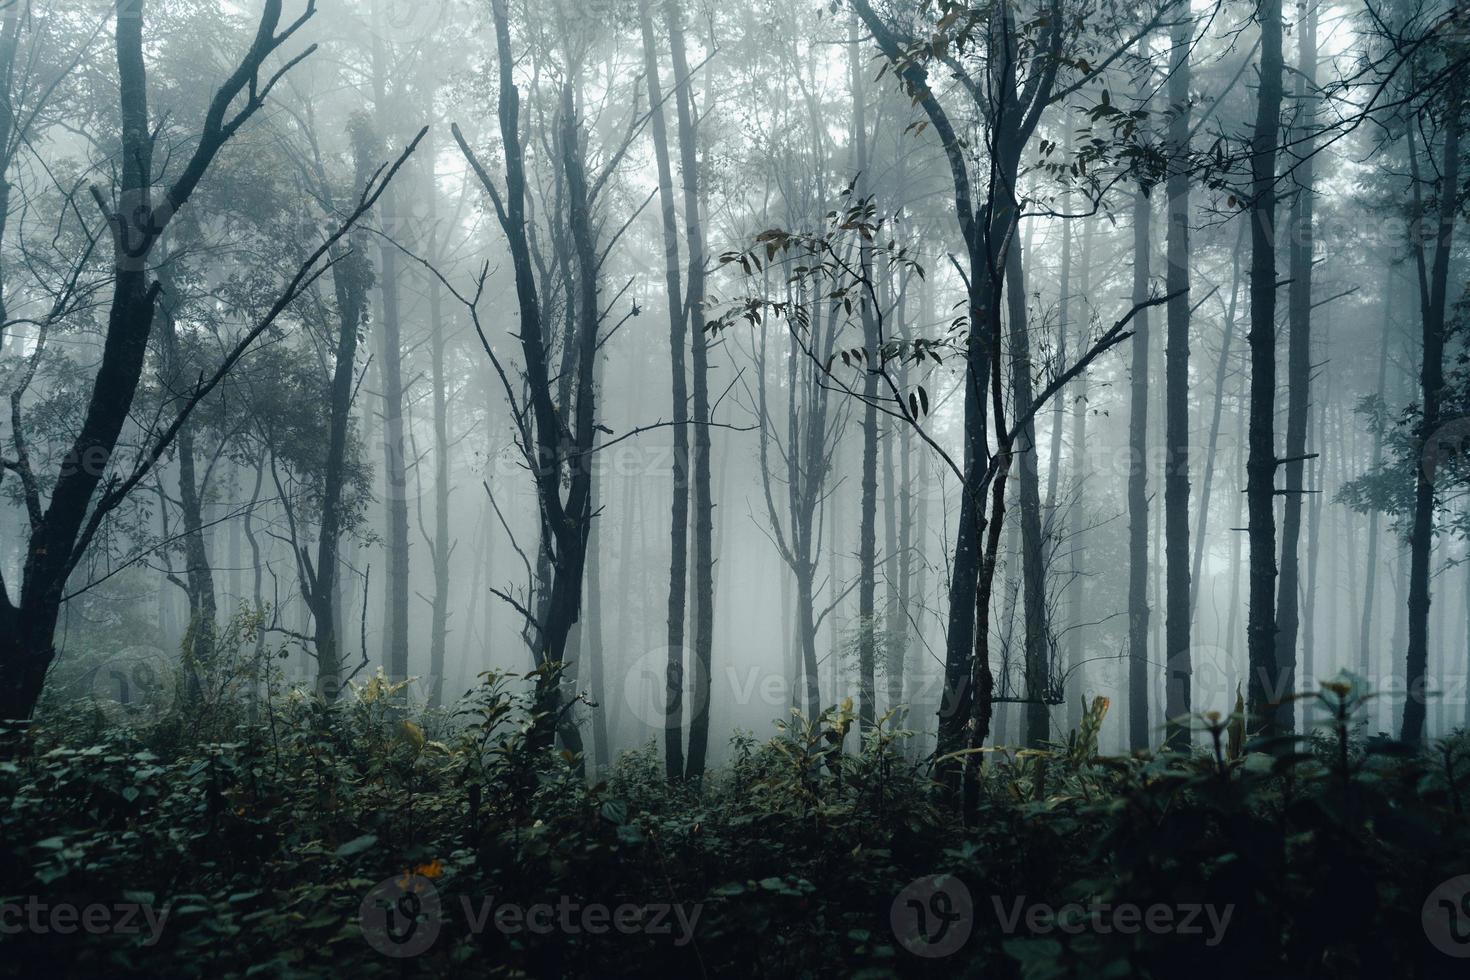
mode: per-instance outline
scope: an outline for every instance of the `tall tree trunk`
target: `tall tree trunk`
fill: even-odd
[[[446,333],[443,311],[442,285],[436,276],[430,275],[426,284],[429,298],[431,373],[435,472],[434,499],[435,521],[431,555],[434,589],[431,602],[429,689],[428,705],[433,709],[442,706],[446,670],[445,657],[448,634],[448,604],[451,585],[450,574],[450,557],[454,546],[450,539],[449,518],[451,484],[450,479],[447,388],[445,363]],[[426,149],[428,165],[428,226],[437,235],[439,230],[437,211],[438,189],[434,164],[436,158],[432,142]]]
[[[587,578],[586,618],[581,631],[582,658],[588,666],[587,681],[591,698],[596,706],[591,714],[593,750],[593,778],[598,780],[609,768],[611,756],[609,742],[608,707],[610,703],[604,660],[601,571],[602,567],[601,542],[604,517],[594,517],[587,544]],[[601,486],[596,467],[592,468],[590,497],[590,513],[597,516],[600,506]],[[601,391],[601,354],[594,372],[594,385]]]
[[[201,674],[212,666],[216,647],[217,613],[214,578],[204,534],[202,495],[205,489],[199,482],[193,424],[187,423],[180,428],[176,441],[182,538],[185,563],[184,585],[189,607],[189,620],[185,640],[185,669],[191,697],[198,698],[201,693]],[[168,374],[167,391],[181,391],[189,382],[180,349],[173,304],[177,299],[162,269],[159,280],[162,287],[156,318],[160,326]]]
[[[884,525],[884,556],[885,598],[883,644],[884,672],[887,690],[887,709],[895,713],[893,722],[897,728],[901,719],[900,708],[903,698],[904,662],[907,632],[901,618],[902,602],[902,556],[899,541],[899,509],[907,504],[899,499],[896,482],[900,469],[907,472],[907,459],[895,460],[896,426],[891,418],[882,430]],[[907,290],[902,290],[895,304],[897,329],[893,332],[900,337],[904,335],[904,297]],[[907,390],[906,359],[901,358],[897,373],[900,390]],[[891,283],[891,266],[883,281]]]
[[[1422,312],[1421,420],[1419,438],[1426,448],[1438,437],[1442,394],[1447,290],[1459,187],[1461,116],[1464,102],[1463,85],[1453,85],[1443,124],[1443,144],[1439,183],[1439,209],[1432,266],[1428,276],[1428,294]],[[1410,566],[1406,668],[1406,693],[1400,737],[1404,742],[1417,743],[1423,739],[1426,713],[1428,642],[1428,619],[1430,604],[1430,558],[1434,536],[1433,521],[1436,503],[1431,466],[1417,466],[1413,520],[1409,538]]]
[[[1135,319],[1135,331],[1132,340],[1127,506],[1129,520],[1128,657],[1129,750],[1142,751],[1149,747],[1149,691],[1148,638],[1150,612],[1147,599],[1149,502],[1147,492],[1147,458],[1149,355],[1149,310],[1143,309]],[[1133,277],[1132,298],[1134,305],[1147,301],[1149,294],[1151,236],[1150,232],[1151,208],[1149,197],[1139,188],[1133,201]]]
[[[575,362],[576,379],[570,443],[575,447],[567,463],[569,477],[566,501],[560,521],[551,521],[555,546],[553,582],[546,623],[548,661],[566,663],[571,632],[580,619],[589,536],[594,515],[592,501],[595,462],[591,456],[596,430],[596,388],[594,380],[600,315],[597,253],[590,197],[585,169],[585,141],[571,83],[563,83],[561,101],[561,147],[568,203],[567,219],[577,267],[575,307],[578,327],[574,339],[579,349]],[[577,726],[569,714],[557,733],[568,750],[580,756],[583,743]],[[564,699],[557,695],[553,703],[560,707]],[[560,486],[548,488],[554,493],[560,493]]]
[[[1049,736],[1049,710],[1045,701],[1049,681],[1050,637],[1046,605],[1047,546],[1043,536],[1038,466],[1034,424],[1028,420],[1021,426],[1017,459],[1022,565],[1026,713],[1024,740],[1029,747],[1040,747]],[[1026,290],[1020,237],[1013,236],[1006,256],[1012,393],[1017,417],[1028,416],[1033,406],[1032,373]]]
[[[820,713],[820,686],[817,651],[818,618],[814,610],[815,577],[819,561],[819,508],[823,505],[825,480],[830,468],[829,452],[835,452],[828,424],[828,401],[821,374],[812,368],[793,331],[789,331],[786,360],[787,432],[785,452],[786,518],[784,523],[776,506],[770,452],[772,421],[768,405],[767,338],[763,323],[757,348],[756,385],[759,421],[759,466],[767,513],[778,552],[796,580],[793,681],[799,675],[804,679],[799,693],[793,686],[793,706],[800,706],[809,720]],[[816,341],[815,351],[830,353],[835,337],[835,315],[823,319],[820,301],[812,304],[810,334]]]
[[[1004,568],[1000,569],[1003,592],[997,633],[1002,654],[1002,692],[1014,695],[1014,690],[1007,692],[1006,685],[1011,683],[1011,666],[1016,651],[1014,623],[1016,606],[1020,603],[1024,591],[1023,570],[1017,567],[1021,558],[1019,522],[1011,521],[1004,533]],[[1010,737],[1014,701],[1006,700],[996,704],[993,715],[993,730],[997,744],[1014,744]],[[1022,655],[1024,670],[1024,643]]]
[[[1404,544],[1396,541],[1398,545],[1393,567],[1394,573],[1391,580],[1394,587],[1392,606],[1395,612],[1389,654],[1383,661],[1391,665],[1397,652],[1407,648],[1407,597],[1409,589],[1409,548]],[[1403,710],[1397,702],[1397,693],[1389,683],[1385,688],[1377,706],[1378,731],[1387,733],[1393,731],[1395,718]]]
[[[1250,208],[1252,243],[1251,253],[1250,406],[1246,489],[1250,551],[1248,625],[1249,711],[1267,733],[1275,732],[1284,688],[1291,680],[1282,677],[1277,660],[1275,598],[1276,574],[1275,477],[1276,465],[1274,425],[1276,378],[1276,167],[1282,94],[1282,0],[1260,0],[1258,11],[1261,39],[1257,111],[1251,143],[1252,178]]]
[[[1076,675],[1076,696],[1068,699],[1068,728],[1077,728],[1081,723],[1088,686],[1088,672],[1083,662],[1082,627],[1085,578],[1082,557],[1087,538],[1088,513],[1085,507],[1085,489],[1090,474],[1087,445],[1088,384],[1085,372],[1074,383],[1072,427],[1072,447],[1069,459],[1072,499],[1068,505],[1076,509],[1076,521],[1069,539],[1069,581],[1067,592],[1066,664],[1069,677]],[[1093,217],[1084,217],[1078,296],[1090,297],[1093,242],[1095,226]],[[1088,329],[1087,318],[1078,318],[1078,351],[1085,347]]]
[[[1046,502],[1052,532],[1058,540],[1065,540],[1065,522],[1058,499],[1067,390],[1064,386],[1053,395]],[[1058,280],[1056,364],[1062,369],[1068,364],[1068,335],[1070,324],[1070,287],[1073,245],[1072,220],[1063,220],[1061,254]],[[1063,152],[1069,159],[1072,153],[1072,127],[1068,123],[1063,139]],[[1064,192],[1062,200],[1064,209],[1071,204],[1070,195]]]
[[[1365,577],[1355,669],[1360,677],[1367,681],[1372,675],[1372,622],[1376,598],[1380,511],[1373,507],[1368,514],[1367,555],[1364,567]],[[1387,405],[1388,401],[1386,389],[1390,331],[1396,282],[1392,267],[1388,262],[1384,262],[1383,311],[1376,391]],[[1374,426],[1369,472],[1377,470],[1382,464],[1383,432],[1381,426]]]
[[[1239,636],[1242,533],[1242,520],[1245,498],[1241,479],[1245,471],[1247,440],[1247,414],[1244,408],[1246,399],[1247,376],[1243,373],[1236,399],[1237,428],[1235,457],[1232,469],[1235,478],[1232,496],[1233,503],[1230,523],[1231,539],[1229,566],[1229,595],[1226,605],[1227,617],[1222,645],[1227,649],[1230,671],[1238,681],[1241,662],[1238,645]],[[1235,703],[1235,691],[1233,687],[1226,692],[1229,706]]]
[[[385,548],[383,665],[390,680],[402,681],[408,678],[409,534],[408,499],[408,468],[405,433],[401,322],[397,250],[391,242],[381,242],[379,251],[380,327],[378,338],[383,427]],[[388,144],[393,126],[393,106],[389,105],[386,30],[374,31],[372,63],[377,138]],[[381,222],[386,234],[395,238],[402,234],[400,200],[392,189],[385,196]],[[374,21],[383,25],[382,0],[374,0]]]
[[[1189,723],[1177,723],[1192,711],[1192,685],[1189,523],[1189,369],[1190,288],[1189,101],[1190,69],[1189,50],[1193,37],[1193,21],[1181,10],[1172,29],[1169,85],[1170,121],[1168,136],[1170,159],[1166,188],[1168,199],[1167,263],[1167,316],[1164,493],[1166,570],[1165,593],[1165,647],[1166,671],[1165,714],[1169,743],[1179,750],[1189,747]]]
[[[1069,513],[1059,499],[1063,438],[1066,416],[1067,388],[1061,388],[1053,395],[1047,487],[1045,504],[1047,515],[1046,528],[1048,536],[1059,545],[1065,541],[1070,551],[1072,545],[1068,541]],[[1063,370],[1068,362],[1070,287],[1073,244],[1072,220],[1063,220],[1060,266],[1058,276],[1058,310],[1056,364]],[[1072,609],[1069,601],[1062,627],[1054,630],[1058,637],[1068,637],[1067,657],[1061,666],[1063,678],[1069,678],[1073,664],[1069,639],[1076,631],[1077,619],[1071,617]],[[1073,700],[1068,697],[1065,682],[1062,689],[1065,730],[1072,730],[1077,726],[1073,717]],[[1070,576],[1064,590],[1069,600],[1080,585],[1074,570],[1069,569]],[[1070,157],[1072,150],[1072,128],[1068,124],[1063,140],[1064,152]],[[1064,195],[1064,207],[1070,204],[1070,195]],[[1074,498],[1068,505],[1075,506],[1079,502]],[[1053,546],[1050,553],[1057,555],[1057,546]],[[1078,692],[1078,704],[1082,695]]]
[[[1299,545],[1303,510],[1304,480],[1311,374],[1311,337],[1314,169],[1313,108],[1316,103],[1316,36],[1317,4],[1298,0],[1299,58],[1295,80],[1294,99],[1304,132],[1299,136],[1301,159],[1294,172],[1296,186],[1290,215],[1288,318],[1287,410],[1284,471],[1284,506],[1277,602],[1276,664],[1283,684],[1283,701],[1278,712],[1278,726],[1285,731],[1295,730],[1296,703],[1287,700],[1295,686],[1299,624]]]
[[[955,214],[965,243],[968,268],[967,311],[968,325],[963,411],[964,424],[963,476],[949,587],[943,687],[938,713],[936,755],[942,757],[969,745],[975,695],[973,675],[989,668],[976,653],[976,644],[985,642],[977,631],[977,610],[983,603],[979,589],[983,542],[983,476],[989,461],[986,449],[987,391],[994,338],[998,335],[993,306],[1000,289],[994,274],[996,254],[992,249],[1007,238],[1013,227],[1013,211],[1002,205],[990,226],[982,229],[972,197],[969,170],[954,129],[929,86],[923,68],[912,64],[899,71],[912,88],[942,141],[954,184]],[[899,42],[866,0],[854,0],[854,7],[890,63],[905,63]],[[1007,194],[1015,185],[1019,153],[1001,152],[994,185]],[[954,791],[958,790],[962,766],[953,762],[940,768],[939,777]]]
[[[1322,519],[1322,493],[1313,494],[1308,511],[1308,532],[1306,584],[1302,601],[1301,658],[1304,690],[1314,690],[1318,666],[1315,659],[1315,637],[1318,564]],[[1318,422],[1307,448],[1320,453],[1326,449],[1326,398],[1318,410]],[[1303,731],[1311,731],[1313,726],[1313,701],[1303,701]],[[1355,537],[1350,525],[1346,537],[1352,542]],[[1352,548],[1351,566],[1356,564],[1356,549]],[[1330,390],[1330,386],[1324,378],[1323,390]],[[1329,642],[1329,649],[1337,649],[1336,643]]]
[[[683,705],[686,609],[688,580],[689,482],[688,383],[686,361],[688,322],[683,306],[676,204],[653,28],[647,0],[640,0],[639,9],[644,55],[644,69],[651,103],[650,123],[658,175],[665,262],[665,281],[669,321],[669,340],[672,370],[673,426],[673,476],[670,530],[671,550],[667,612],[664,743],[665,773],[670,781],[684,778]]]
[[[317,693],[330,701],[338,697],[343,665],[339,598],[341,569],[340,544],[344,520],[344,492],[347,480],[346,461],[355,383],[355,362],[373,276],[362,235],[358,235],[351,249],[342,249],[331,256],[338,327],[331,383],[327,451],[323,474],[322,513],[312,587],[306,590],[314,622],[314,644],[317,654]],[[370,176],[369,167],[372,151],[370,135],[360,126],[354,128],[355,187],[364,187]],[[318,185],[324,190],[328,187],[324,171],[318,166]]]
[[[713,548],[713,502],[711,482],[710,402],[708,382],[708,344],[704,330],[705,257],[698,164],[697,121],[683,31],[681,10],[676,0],[669,0],[666,11],[674,72],[688,258],[688,290],[683,309],[692,346],[693,454],[693,549],[694,635],[693,656],[695,705],[690,720],[689,750],[684,778],[699,781],[704,775],[708,740],[714,619]]]
[[[1209,524],[1209,509],[1212,493],[1217,450],[1225,398],[1225,385],[1236,322],[1237,300],[1239,295],[1241,246],[1244,240],[1245,226],[1241,225],[1235,248],[1232,252],[1232,268],[1231,291],[1226,310],[1220,355],[1215,372],[1215,396],[1208,438],[1203,456],[1205,467],[1202,482],[1198,524],[1195,535],[1194,552],[1190,582],[1191,610],[1197,612],[1201,572]]]
[[[264,588],[265,560],[263,550],[254,530],[255,513],[259,505],[266,467],[264,460],[259,460],[255,467],[255,479],[248,506],[242,521],[242,529],[250,548],[252,575],[252,611],[258,616],[263,616],[265,607]],[[260,666],[265,655],[267,635],[265,629],[257,629],[253,661]],[[332,696],[335,696],[335,684],[332,689]]]
[[[520,94],[515,82],[506,0],[491,0],[496,39],[499,81],[498,120],[504,150],[505,192],[502,196],[456,126],[452,132],[478,179],[495,201],[497,218],[510,246],[520,319],[519,338],[525,375],[527,406],[517,418],[519,439],[531,462],[543,540],[555,550],[543,628],[533,649],[538,669],[565,663],[568,635],[580,612],[587,541],[590,525],[591,458],[597,422],[592,370],[595,363],[599,317],[596,250],[584,160],[584,146],[569,84],[562,87],[560,148],[568,202],[567,216],[578,268],[576,306],[578,312],[576,390],[570,413],[556,405],[548,361],[545,329],[527,225],[525,159],[519,126]],[[569,752],[580,756],[583,742],[560,685],[545,684],[539,691],[546,714],[557,722],[555,733]],[[539,726],[530,737],[533,747],[551,747],[553,731]]]
[[[878,318],[882,311],[874,309],[865,294],[859,302],[866,359],[862,365],[862,441],[859,530],[859,586],[858,656],[859,668],[858,723],[860,733],[872,728],[876,716],[875,664],[876,660],[876,531],[878,420],[877,416],[878,368],[881,356]],[[854,197],[860,201],[866,194],[867,145],[865,110],[858,53],[858,28],[855,16],[850,25],[849,59],[852,106],[852,142],[854,150]],[[859,242],[859,265],[863,278],[870,283],[874,281],[872,246],[867,241]]]

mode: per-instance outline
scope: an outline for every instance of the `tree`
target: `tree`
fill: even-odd
[[[1167,290],[1172,297],[1167,306],[1165,460],[1164,464],[1166,589],[1165,606],[1166,716],[1171,722],[1189,714],[1191,707],[1191,584],[1189,562],[1189,417],[1190,243],[1189,236],[1190,204],[1189,186],[1190,66],[1189,53],[1193,40],[1193,21],[1182,11],[1172,28],[1168,90],[1169,120],[1167,139]],[[1186,725],[1170,724],[1169,743],[1178,748],[1188,747],[1189,734]]]
[[[1278,628],[1275,653],[1276,666],[1287,685],[1281,692],[1283,697],[1289,696],[1296,670],[1299,623],[1299,542],[1301,534],[1304,466],[1308,457],[1306,445],[1311,377],[1311,327],[1312,293],[1315,105],[1317,101],[1316,62],[1317,3],[1298,0],[1298,63],[1295,75],[1294,98],[1300,118],[1297,128],[1303,132],[1299,144],[1300,163],[1293,168],[1295,191],[1290,211],[1288,253],[1289,260],[1287,405],[1284,469],[1284,508],[1282,526],[1281,558],[1276,607]],[[1285,731],[1294,730],[1295,705],[1284,702],[1278,722]]]
[[[478,307],[489,273],[488,265],[480,271],[473,298],[456,293],[469,311],[483,347],[503,387],[515,429],[517,445],[532,475],[541,537],[539,552],[548,569],[543,598],[534,613],[499,591],[526,618],[549,723],[535,735],[538,741],[549,739],[553,730],[573,756],[582,754],[582,739],[559,679],[567,661],[569,635],[580,617],[590,529],[592,520],[593,456],[599,449],[595,375],[601,313],[598,301],[599,256],[593,212],[601,188],[626,151],[632,130],[595,179],[589,179],[584,136],[572,80],[580,73],[575,53],[558,99],[555,150],[565,199],[573,285],[566,293],[568,330],[557,382],[552,382],[549,325],[544,317],[537,261],[529,236],[526,155],[520,125],[521,95],[515,79],[507,2],[492,0],[498,62],[498,112],[505,173],[503,193],[455,124],[452,130],[461,151],[488,197],[510,249],[520,320],[518,336],[525,382],[523,403],[479,320]]]
[[[962,493],[952,556],[943,702],[941,707],[937,755],[949,761],[939,768],[942,780],[959,787],[958,749],[977,748],[989,734],[993,678],[989,664],[989,604],[1004,512],[1004,491],[1011,460],[1012,430],[1001,417],[1005,399],[998,378],[1001,313],[1008,259],[1020,217],[1018,182],[1021,158],[1045,111],[1109,70],[1125,51],[1156,26],[1171,5],[1166,1],[1137,21],[1129,14],[1084,32],[1063,15],[1061,0],[1047,0],[1034,20],[1022,21],[1008,5],[975,11],[960,3],[942,3],[936,35],[907,41],[864,0],[854,0],[854,6],[890,65],[922,110],[940,142],[951,172],[955,213],[964,245],[967,320]],[[984,173],[974,172],[951,115],[929,83],[931,61],[955,76],[985,128],[987,157]],[[1144,307],[1135,307],[1059,377],[1073,376],[1109,347],[1132,335],[1123,328]],[[1050,385],[1017,414],[1022,427],[1053,392]],[[993,424],[999,445],[991,453],[988,430]],[[964,55],[976,59],[973,69],[960,61]],[[976,754],[966,768],[976,773]],[[985,513],[987,491],[991,499],[989,515]]]
[[[1138,318],[1131,350],[1129,429],[1129,464],[1127,488],[1129,530],[1128,651],[1128,716],[1129,746],[1134,752],[1149,748],[1149,699],[1148,638],[1150,611],[1147,596],[1149,500],[1147,492],[1147,451],[1149,387],[1149,318],[1147,309]],[[1133,270],[1132,295],[1135,305],[1146,300],[1150,289],[1152,203],[1147,185],[1141,182],[1133,193]],[[1141,41],[1139,59],[1148,65],[1148,56]],[[1146,77],[1138,83],[1141,95],[1150,84]]]
[[[713,543],[713,502],[711,484],[711,414],[704,306],[705,249],[698,158],[697,123],[679,3],[669,0],[665,8],[673,63],[684,203],[684,213],[689,262],[688,289],[682,312],[690,323],[694,441],[693,474],[694,512],[694,653],[696,708],[690,719],[690,742],[685,777],[696,781],[703,776],[707,751],[714,620]]]
[[[316,13],[312,0],[300,16],[282,26],[282,0],[266,1],[251,45],[211,99],[196,146],[171,186],[155,204],[152,172],[154,140],[148,109],[147,72],[143,44],[144,0],[117,0],[115,22],[122,166],[115,201],[109,202],[99,188],[92,191],[111,231],[114,276],[103,354],[94,374],[84,419],[53,482],[49,503],[42,505],[40,487],[17,429],[17,457],[5,462],[24,485],[30,522],[29,544],[17,598],[0,579],[0,718],[27,719],[33,711],[55,652],[53,638],[67,582],[109,513],[122,504],[186,423],[191,406],[221,379],[245,348],[237,347],[211,378],[199,384],[174,421],[159,434],[129,475],[107,473],[140,381],[160,289],[147,267],[147,259],[175,214],[186,205],[224,146],[260,108],[283,75],[311,52],[309,48],[269,75],[264,64]],[[262,322],[246,335],[251,342],[294,300],[319,257],[314,254]],[[108,485],[97,496],[105,475]]]
[[[384,466],[385,549],[383,662],[392,681],[404,681],[408,678],[409,606],[408,462],[405,429],[405,387],[402,368],[402,313],[397,250],[390,240],[380,242],[377,285],[381,294],[377,358],[381,387]],[[388,49],[383,34],[383,0],[373,0],[375,29],[371,51],[371,79],[374,108],[373,127],[376,139],[387,139],[394,120],[394,94],[389,91]],[[384,222],[390,235],[396,233],[404,211],[394,188],[387,189]]]
[[[1432,260],[1428,260],[1422,245],[1416,248],[1421,290],[1422,355],[1420,378],[1422,406],[1419,424],[1419,443],[1427,447],[1439,437],[1444,380],[1444,359],[1449,268],[1460,195],[1460,137],[1465,102],[1462,83],[1451,81],[1444,92],[1436,222]],[[1430,556],[1434,535],[1435,486],[1427,464],[1416,467],[1413,521],[1409,537],[1410,559],[1408,646],[1406,657],[1406,695],[1400,737],[1411,744],[1422,740],[1426,713],[1426,676],[1428,661],[1428,618],[1430,603]],[[1415,165],[1414,192],[1417,204],[1421,193],[1414,133],[1407,133],[1411,158]]]
[[[673,421],[673,471],[670,531],[671,542],[667,621],[667,658],[664,698],[665,718],[664,735],[666,776],[672,781],[684,777],[683,731],[683,686],[689,520],[688,380],[685,354],[688,341],[689,320],[683,304],[676,204],[654,34],[648,0],[639,0],[639,13],[650,107],[651,131],[657,167],[665,262],[665,284],[670,328],[669,340],[672,375]]]
[[[314,563],[301,556],[303,576],[303,597],[312,614],[314,626],[313,638],[318,670],[318,691],[331,699],[338,695],[343,665],[339,597],[341,567],[340,549],[347,508],[345,497],[350,429],[355,391],[357,355],[374,272],[366,255],[366,236],[359,233],[350,250],[333,248],[333,283],[337,324],[330,390],[328,440],[322,483],[321,520]],[[307,170],[327,211],[336,211],[336,203],[313,131],[307,128],[312,154]],[[372,178],[368,170],[371,148],[365,120],[359,119],[354,129],[355,187],[367,187]]]
[[[876,539],[878,428],[878,373],[872,369],[863,373],[862,406],[862,442],[859,521],[859,631],[858,644],[859,678],[858,716],[860,732],[871,730],[877,717],[875,671],[877,655],[876,630]],[[858,55],[858,29],[855,17],[850,28],[849,62],[852,105],[852,138],[855,193],[861,198],[867,195],[868,147],[865,96],[862,86]],[[876,360],[881,356],[877,309],[864,296],[859,303],[863,334],[863,358]],[[870,242],[861,239],[857,245],[861,273],[868,281],[873,279],[873,249]]]
[[[1274,499],[1277,459],[1274,442],[1274,415],[1276,380],[1276,159],[1279,139],[1283,65],[1281,0],[1260,0],[1256,11],[1262,37],[1256,115],[1250,147],[1251,185],[1249,200],[1251,227],[1250,322],[1250,397],[1246,496],[1249,528],[1248,653],[1248,709],[1267,733],[1274,732],[1279,724],[1278,714],[1289,678],[1282,675],[1276,652],[1277,621],[1275,612],[1276,558]]]

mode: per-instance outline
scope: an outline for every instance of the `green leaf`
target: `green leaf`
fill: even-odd
[[[347,858],[365,851],[374,846],[378,840],[377,836],[372,834],[366,834],[343,844],[336,849],[335,854],[337,858]]]

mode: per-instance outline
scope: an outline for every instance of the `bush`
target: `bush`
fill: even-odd
[[[4,937],[4,970],[28,975],[42,962],[66,975],[262,975],[689,976],[1281,977],[1414,975],[1452,963],[1427,944],[1419,909],[1437,883],[1469,870],[1464,800],[1470,775],[1470,743],[1461,732],[1421,753],[1355,732],[1353,716],[1365,698],[1350,678],[1317,695],[1328,725],[1318,736],[1240,746],[1240,718],[1199,717],[1213,750],[1126,758],[1098,757],[1095,734],[1107,704],[1094,705],[1080,733],[1043,751],[988,750],[979,808],[967,826],[902,747],[907,736],[884,718],[853,754],[841,751],[855,721],[850,703],[789,722],[768,741],[737,734],[733,761],[697,786],[666,783],[655,746],[623,755],[605,779],[589,786],[565,753],[535,748],[555,725],[541,694],[561,682],[556,670],[519,677],[492,673],[451,711],[426,714],[404,707],[404,687],[376,675],[333,704],[290,691],[198,718],[185,703],[146,730],[127,726],[95,708],[53,706],[0,768],[0,879],[9,925],[40,916]],[[918,912],[969,934],[948,956],[916,955],[897,938],[893,924]],[[1108,916],[1121,906],[1166,906],[1175,926],[1119,931]],[[61,934],[50,910],[101,905],[110,910],[105,926]],[[1043,913],[1072,903],[1084,928],[1064,930]],[[141,907],[132,932],[119,931],[120,905]]]

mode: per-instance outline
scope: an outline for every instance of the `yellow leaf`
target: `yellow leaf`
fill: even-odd
[[[425,736],[423,731],[417,724],[410,720],[405,719],[400,722],[400,733],[406,738],[418,749],[423,749],[425,742]]]

